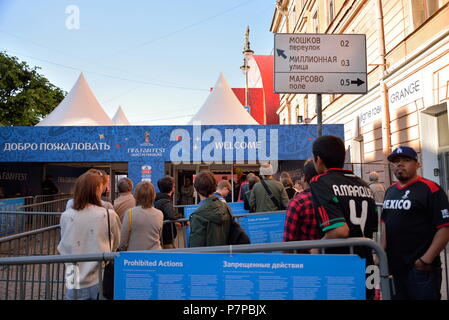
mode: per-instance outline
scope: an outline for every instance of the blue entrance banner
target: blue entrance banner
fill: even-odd
[[[312,156],[312,146],[317,134],[316,125],[250,125],[238,126],[234,125],[204,126],[196,125],[194,126],[66,126],[44,127],[0,127],[0,162],[25,162],[30,163],[53,162],[66,162],[70,163],[83,162],[119,162],[128,163],[128,176],[136,184],[143,180],[150,180],[154,184],[163,177],[165,163],[179,164],[204,163],[255,163],[268,161],[275,162],[281,160],[304,160]],[[344,126],[340,124],[325,124],[323,128],[323,134],[330,134],[344,138]]]
[[[356,255],[305,255],[251,254],[221,254],[120,252],[120,256],[115,258],[115,287],[114,296],[116,300],[308,300],[365,300],[365,261]]]

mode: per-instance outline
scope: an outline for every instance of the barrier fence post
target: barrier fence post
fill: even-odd
[[[449,285],[448,272],[448,268],[447,251],[447,246],[444,250],[444,263],[445,273],[446,291],[446,299],[448,299],[449,301]]]

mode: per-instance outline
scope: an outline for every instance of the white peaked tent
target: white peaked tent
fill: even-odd
[[[100,105],[90,88],[82,72],[76,83],[64,99],[49,115],[35,126],[105,126],[114,125],[109,117]]]
[[[258,125],[257,121],[246,111],[234,93],[224,77],[223,73],[221,73],[212,91],[198,112],[191,119],[188,124],[191,125],[199,121],[202,125]]]
[[[130,125],[130,124],[124,112],[121,107],[122,106],[119,106],[113,118],[112,119],[112,123],[113,121],[114,125]]]

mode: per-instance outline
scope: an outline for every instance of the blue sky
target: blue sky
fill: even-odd
[[[273,34],[269,31],[275,6],[273,0],[177,0],[169,1],[141,0],[127,1],[105,0],[41,0],[37,1],[21,0],[0,0],[0,49],[25,61],[31,66],[41,66],[40,73],[65,91],[69,91],[82,70],[97,99],[111,118],[121,104],[131,124],[142,125],[185,124],[202,105],[222,71],[232,87],[244,87],[244,76],[239,68],[243,60],[242,54],[246,25],[250,26],[251,48],[258,54],[271,54],[273,49]],[[71,15],[65,12],[69,5],[75,5],[79,10],[79,29],[68,29],[65,22]]]

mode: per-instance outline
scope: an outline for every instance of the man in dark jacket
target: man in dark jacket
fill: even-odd
[[[181,218],[181,217],[174,208],[172,198],[175,188],[174,178],[170,176],[166,176],[158,180],[157,184],[160,191],[156,196],[154,207],[162,211],[164,216],[164,220],[176,220]],[[166,223],[163,225],[162,236],[162,245],[164,249],[175,248],[174,240],[177,235],[177,227],[178,223],[171,222],[173,223]]]
[[[212,194],[216,191],[217,184],[214,175],[209,171],[204,171],[199,173],[194,182],[194,186],[201,199],[199,208],[193,212],[190,217],[190,247],[212,246],[227,245],[229,240],[229,234],[231,218],[230,217],[228,205]]]

